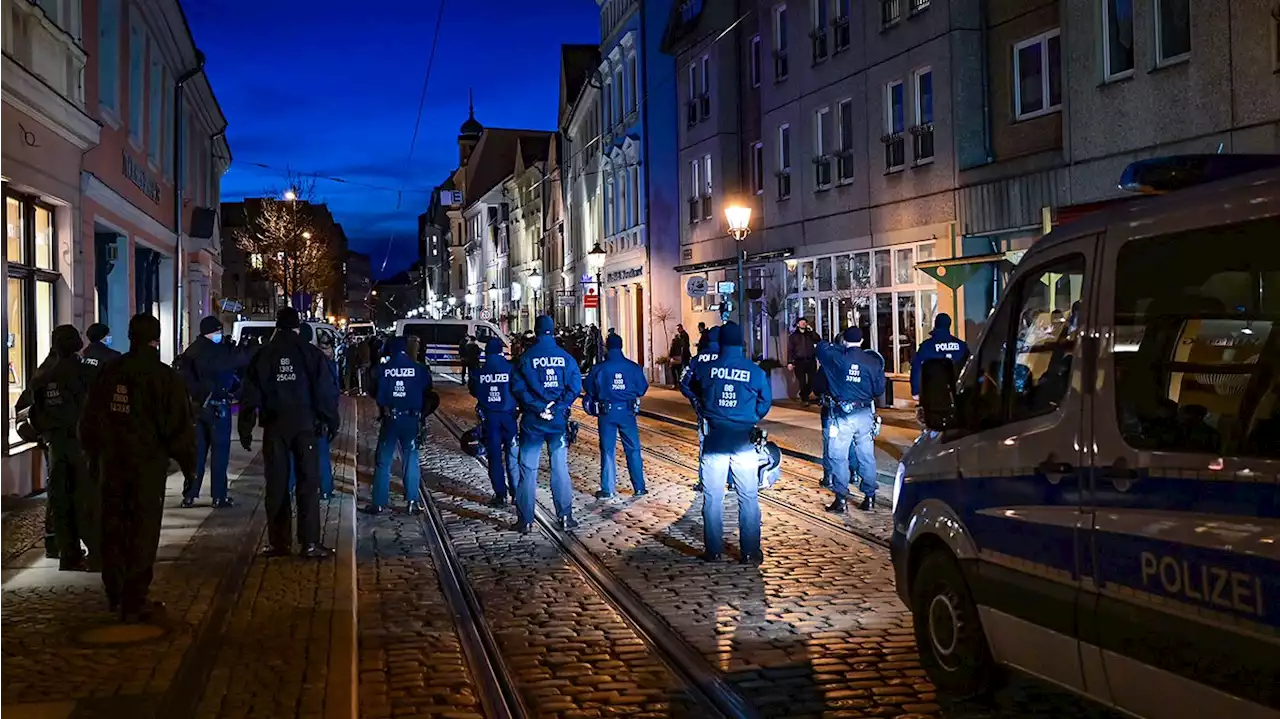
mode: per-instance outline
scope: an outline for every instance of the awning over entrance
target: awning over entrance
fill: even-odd
[[[950,289],[956,290],[971,278],[982,266],[992,263],[1007,261],[1015,265],[1025,251],[1020,250],[1010,252],[968,256],[928,261],[917,263],[916,268],[932,277]]]
[[[716,269],[731,267],[737,263],[737,257],[731,257],[684,265],[679,265],[674,268],[677,273],[684,274],[691,274]],[[794,254],[794,248],[750,254],[746,257],[746,264],[756,264],[786,259]]]

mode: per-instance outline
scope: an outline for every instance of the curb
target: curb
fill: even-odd
[[[356,538],[355,492],[349,497],[343,496],[336,558],[337,562],[328,674],[325,705],[325,719],[358,719],[358,678],[357,583],[355,550]]]

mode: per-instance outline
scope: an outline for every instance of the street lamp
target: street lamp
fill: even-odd
[[[311,239],[312,235],[310,231],[303,231],[301,234],[302,238],[307,240]]]
[[[745,248],[743,244],[750,231],[749,226],[752,208],[739,205],[731,205],[724,210],[729,228],[729,232],[737,244],[737,277],[739,325],[746,326],[744,272]]]
[[[286,201],[294,201],[298,198],[296,192],[292,189],[288,189],[284,192],[283,196]]]
[[[589,271],[594,275],[596,281],[597,291],[597,324],[604,325],[601,303],[603,300],[602,271],[607,254],[598,241],[586,256]]]

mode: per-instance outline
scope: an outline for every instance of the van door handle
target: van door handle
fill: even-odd
[[[1045,476],[1049,483],[1053,485],[1059,484],[1064,476],[1075,473],[1075,467],[1069,463],[1054,461],[1050,459],[1046,459],[1037,466],[1037,472]]]
[[[1140,477],[1138,470],[1118,464],[1105,466],[1100,468],[1102,478],[1108,480],[1117,491],[1124,492],[1128,491],[1131,487]]]

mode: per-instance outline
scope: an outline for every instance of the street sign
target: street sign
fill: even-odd
[[[717,283],[717,293],[720,294],[732,295],[735,291],[735,281],[721,281]]]
[[[692,298],[704,297],[708,293],[707,280],[704,276],[692,276],[687,280],[686,287],[687,294]]]
[[[492,320],[492,312],[488,309],[483,309],[481,312],[481,319],[487,321]]]
[[[599,297],[596,288],[592,287],[587,289],[583,298],[583,305],[584,309],[599,309]]]

